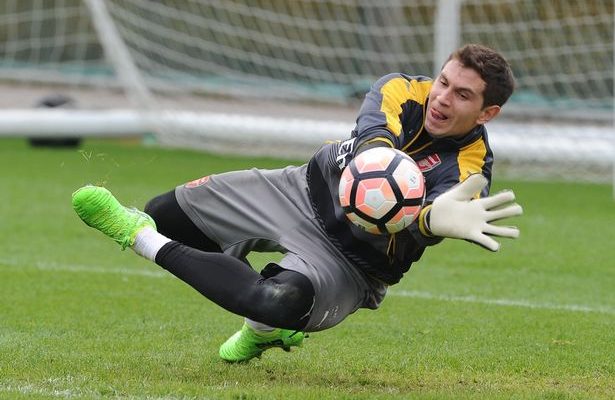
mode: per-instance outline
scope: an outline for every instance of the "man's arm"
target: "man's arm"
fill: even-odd
[[[356,140],[356,148],[369,144],[375,143],[399,149],[404,147],[404,132],[409,130],[407,126],[402,126],[409,121],[408,115],[413,112],[420,112],[421,105],[425,103],[431,83],[429,78],[417,76],[410,76],[400,73],[391,73],[380,78],[374,83],[365,97],[361,106],[352,135]],[[415,125],[411,131],[418,132],[421,127],[421,121],[413,121]]]

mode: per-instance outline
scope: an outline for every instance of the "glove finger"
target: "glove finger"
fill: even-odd
[[[515,200],[515,195],[513,191],[507,190],[495,194],[491,196],[477,200],[480,201],[486,209],[491,209],[513,201]]]
[[[458,200],[466,201],[470,200],[485,187],[488,183],[487,179],[483,175],[479,174],[472,174],[464,181],[458,184],[448,191],[451,198]]]
[[[500,245],[497,241],[490,237],[484,234],[477,234],[468,239],[468,240],[485,248],[491,251],[495,252],[499,250]]]
[[[515,203],[507,206],[503,208],[487,212],[487,221],[495,221],[515,216],[523,215],[523,210],[521,206]]]
[[[516,238],[518,237],[520,232],[518,228],[513,226],[502,226],[487,224],[483,230],[484,233],[487,234],[501,237]]]

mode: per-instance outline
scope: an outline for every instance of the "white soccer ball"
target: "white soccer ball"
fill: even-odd
[[[339,185],[339,199],[344,212],[351,222],[368,232],[376,234],[396,233],[407,227],[416,219],[423,205],[425,196],[425,187],[424,178],[419,168],[411,157],[399,150],[385,147],[376,147],[365,151],[356,156],[348,165],[342,173]]]

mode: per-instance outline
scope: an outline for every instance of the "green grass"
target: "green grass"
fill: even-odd
[[[513,398],[586,399],[615,398],[615,206],[609,186],[586,184],[495,181],[494,190],[512,186],[526,213],[515,221],[523,231],[520,240],[504,240],[500,253],[493,254],[464,242],[448,241],[429,250],[398,285],[394,286],[379,311],[360,310],[334,329],[312,334],[304,347],[289,354],[274,349],[249,364],[231,365],[218,359],[218,346],[241,325],[241,318],[225,312],[158,267],[126,251],[79,221],[70,207],[70,193],[85,183],[105,184],[125,203],[141,207],[148,199],[186,181],[215,172],[253,167],[271,168],[285,165],[283,161],[212,156],[194,152],[145,148],[129,142],[87,141],[81,151],[30,149],[23,140],[0,140],[0,247],[0,399],[88,398],[163,399],[409,399],[508,399]],[[264,265],[272,254],[252,257],[255,265]]]

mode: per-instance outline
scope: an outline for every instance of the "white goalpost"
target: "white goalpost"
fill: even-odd
[[[0,6],[0,85],[9,96],[0,100],[0,136],[116,136],[153,134],[160,144],[218,151],[234,151],[305,159],[324,141],[347,138],[362,96],[377,77],[395,71],[433,76],[450,50],[460,43],[480,42],[498,49],[511,61],[519,87],[500,117],[488,127],[501,171],[530,178],[584,179],[615,183],[614,72],[614,0],[594,0],[581,6],[565,0],[419,0],[415,1],[323,0],[61,0],[49,3],[35,0],[5,0]],[[32,108],[38,98],[49,92],[65,93],[78,99],[76,109]]]

